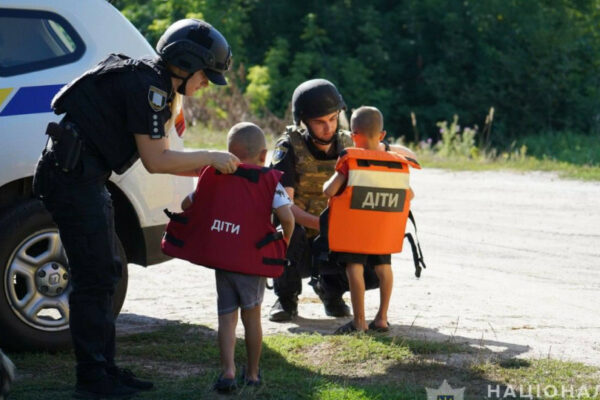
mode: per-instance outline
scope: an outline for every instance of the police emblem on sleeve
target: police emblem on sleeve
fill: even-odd
[[[149,104],[152,109],[157,112],[162,110],[165,106],[167,101],[167,93],[164,91],[154,86],[150,86],[148,94],[148,98]]]
[[[288,150],[288,148],[282,145],[280,145],[274,150],[272,159],[272,163],[275,164],[279,163],[285,156]]]

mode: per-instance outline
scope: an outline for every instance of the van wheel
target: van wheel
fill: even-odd
[[[71,291],[70,274],[67,258],[56,227],[50,215],[39,200],[29,200],[4,211],[0,217],[0,310],[0,346],[13,349],[40,350],[50,351],[68,347],[71,342],[69,327],[69,309],[68,298]],[[122,278],[116,290],[114,298],[114,314],[118,315],[125,299],[128,281],[127,263],[123,262]],[[126,254],[119,240],[118,247],[122,260],[126,261]]]

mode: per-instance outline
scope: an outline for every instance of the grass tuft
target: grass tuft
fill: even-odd
[[[466,387],[465,398],[481,398],[486,392],[488,386],[503,385],[588,385],[591,393],[600,376],[599,369],[581,364],[548,359],[534,360],[508,359],[494,361],[493,354],[484,362],[465,345],[447,342],[436,342],[380,335],[325,335],[304,333],[299,335],[274,335],[265,337],[261,362],[264,385],[258,389],[242,388],[229,397],[248,399],[343,399],[351,400],[374,399],[426,399],[425,388],[438,388],[445,378],[455,387]],[[132,369],[141,377],[154,379],[156,390],[138,395],[136,399],[164,399],[183,400],[224,398],[210,390],[220,371],[215,332],[203,326],[184,324],[175,324],[155,331],[122,337],[118,340],[118,364]],[[69,350],[54,354],[42,353],[15,353],[10,355],[19,369],[12,398],[25,400],[50,399],[70,399],[74,385],[73,354]],[[239,339],[236,346],[236,359],[239,370],[246,361],[243,340]],[[459,367],[444,362],[457,354],[472,360]]]

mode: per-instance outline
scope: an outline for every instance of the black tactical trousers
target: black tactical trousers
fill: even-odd
[[[34,182],[34,193],[41,196],[45,206],[51,214],[58,227],[61,239],[69,262],[72,291],[69,298],[70,312],[70,326],[77,364],[76,370],[78,382],[94,380],[105,374],[107,367],[114,366],[115,348],[115,319],[113,311],[113,294],[121,276],[122,265],[117,247],[112,201],[105,184],[110,174],[100,159],[84,154],[75,170],[65,173],[55,166],[52,152],[47,152],[39,161]]]
[[[296,225],[294,231],[287,253],[287,257],[291,262],[292,265],[284,268],[284,273],[278,278],[274,278],[274,291],[277,297],[282,298],[292,298],[302,293],[302,278],[306,278],[311,276],[313,265],[313,259],[312,238],[307,238],[306,233],[303,227]],[[325,302],[334,299],[341,298],[344,293],[348,288],[343,271],[339,274],[320,274],[318,282],[319,288],[319,297]]]

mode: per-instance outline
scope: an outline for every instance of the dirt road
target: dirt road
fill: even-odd
[[[550,173],[458,172],[431,169],[414,172],[411,182],[416,193],[413,209],[419,226],[419,235],[428,267],[420,279],[415,279],[409,249],[393,258],[395,278],[390,319],[394,333],[415,337],[471,343],[475,347],[482,347],[502,356],[543,357],[577,361],[600,366],[600,184],[559,179]],[[216,328],[216,296],[212,271],[181,261],[171,261],[146,269],[130,265],[130,289],[118,323],[120,333],[149,329],[156,325],[180,321]],[[305,282],[299,310],[300,317],[292,323],[278,324],[269,322],[266,317],[274,298],[272,291],[267,291],[263,308],[264,333],[317,331],[327,334],[346,321],[325,317],[317,297]],[[367,292],[367,316],[374,316],[378,304],[378,291]]]

